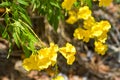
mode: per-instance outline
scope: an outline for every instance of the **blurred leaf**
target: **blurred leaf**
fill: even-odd
[[[19,37],[17,33],[13,33],[13,37],[15,42],[18,47],[20,47],[20,43],[18,37]]]
[[[5,38],[7,38],[8,35],[7,30],[6,28],[2,34],[2,37]]]
[[[17,20],[18,20],[19,17],[18,12],[16,9],[13,14],[14,19]]]
[[[56,7],[59,8],[60,8],[59,4],[56,2],[57,3],[53,2],[50,2],[51,5]]]
[[[115,0],[116,3],[120,3],[120,0]]]
[[[26,59],[27,58],[31,55],[31,51],[26,47],[28,46],[23,46],[23,50],[25,54]]]
[[[7,60],[9,58],[12,51],[13,45],[12,47],[12,43],[13,42],[9,41],[9,49],[7,57]]]
[[[5,28],[1,23],[0,26],[0,37],[3,32],[4,32]]]
[[[17,6],[17,10],[21,12],[21,13],[25,13],[26,15],[26,9],[23,7],[19,5]]]
[[[23,5],[28,6],[29,5],[28,2],[27,2],[24,0],[17,0],[17,2]]]
[[[7,13],[4,18],[5,19],[5,23],[8,24],[9,24],[9,15]]]
[[[86,0],[86,4],[90,7],[88,8],[92,8],[92,0]]]
[[[32,25],[30,20],[29,16],[25,14],[20,12],[21,17],[30,25]]]
[[[7,1],[6,2],[2,2],[0,5],[0,7],[7,7],[11,5],[11,3]]]

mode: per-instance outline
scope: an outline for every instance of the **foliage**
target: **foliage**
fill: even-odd
[[[71,24],[73,25],[78,22],[78,28],[76,28],[73,35],[74,35],[74,37],[85,42],[89,42],[90,38],[94,40],[95,50],[98,54],[104,55],[107,50],[107,44],[105,44],[105,43],[107,39],[107,34],[111,26],[109,22],[105,20],[100,21],[96,21],[92,15],[92,3],[97,2],[98,2],[99,7],[104,7],[109,5],[112,1],[113,0],[99,0],[101,1],[95,0],[63,0],[65,1],[57,0],[12,0],[10,1],[6,0],[2,0],[0,7],[5,9],[5,11],[2,15],[1,17],[4,17],[6,25],[5,26],[1,25],[0,26],[0,33],[2,33],[2,37],[8,40],[10,43],[9,48],[10,46],[9,53],[12,51],[12,46],[13,40],[19,48],[21,47],[25,53],[26,59],[24,59],[23,63],[23,67],[27,70],[43,70],[49,67],[50,66],[55,66],[55,65],[57,62],[57,54],[60,53],[67,59],[67,62],[70,66],[75,60],[75,55],[76,51],[75,47],[72,44],[68,43],[67,43],[65,47],[63,47],[59,48],[57,44],[51,43],[50,42],[50,47],[46,47],[42,42],[39,37],[35,34],[32,28],[32,24],[30,18],[30,17],[27,12],[27,8],[31,6],[32,7],[32,11],[38,11],[40,15],[41,15],[47,18],[47,19],[54,29],[55,30],[57,30],[60,18],[62,21],[66,15],[67,13],[68,19],[65,21],[69,24]],[[38,50],[35,48],[35,44],[37,44],[40,46],[40,50]],[[80,23],[79,20],[83,20],[83,23]],[[83,24],[83,26],[79,26],[81,24]],[[9,57],[10,53],[8,56]],[[98,29],[99,27],[99,31]]]

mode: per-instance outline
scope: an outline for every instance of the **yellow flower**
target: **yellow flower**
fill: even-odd
[[[100,6],[105,6],[105,7],[110,5],[110,3],[114,0],[99,0],[99,6],[102,7]]]
[[[84,30],[84,34],[81,34],[84,36],[83,41],[88,42],[90,38],[94,38],[93,37],[91,34],[91,30]]]
[[[110,23],[107,21],[100,21],[99,24],[102,28],[103,26],[103,31],[104,31],[108,32],[111,27]]]
[[[67,42],[66,47],[63,47],[59,49],[60,53],[67,59],[67,63],[71,65],[74,61],[75,60],[75,56],[74,56],[76,52],[76,50],[74,46],[72,46],[69,42],[68,44]]]
[[[80,40],[83,39],[83,41],[88,42],[90,38],[93,38],[93,36],[91,32],[91,30],[85,30],[81,28],[77,28],[74,33],[74,35],[73,33],[74,37]]]
[[[77,20],[77,13],[75,11],[71,10],[70,10],[68,14],[71,16],[65,21],[70,24],[75,24],[73,23],[77,22],[78,18]]]
[[[75,29],[73,36],[76,38],[81,40],[81,38],[82,40],[84,36],[82,35],[85,33],[84,29],[83,29],[79,27],[80,28]]]
[[[38,54],[32,54],[30,57],[23,60],[23,66],[27,71],[34,70],[42,70],[48,68],[51,64],[53,66],[56,62],[57,56],[58,46],[53,43],[50,43],[50,47],[48,48],[43,48],[38,51]]]
[[[85,7],[80,7],[78,13],[77,12],[78,18],[79,19],[85,19],[85,20],[89,18],[90,17],[92,13],[88,6],[83,6]]]
[[[103,33],[103,28],[105,28],[98,23],[100,22],[96,23],[92,28],[91,31],[93,36],[98,37]]]
[[[75,2],[77,1],[75,0],[64,0],[64,2],[62,4],[62,8],[68,10],[70,10],[72,6],[74,3]]]
[[[59,76],[58,74],[58,76],[52,79],[53,80],[65,80],[63,76]]]
[[[38,56],[42,59],[43,58],[48,58],[46,60],[50,61],[53,66],[56,62],[57,54],[58,50],[58,46],[53,43],[50,43],[50,47],[48,48],[44,48],[39,50],[38,53],[40,56]]]
[[[102,22],[98,22],[92,27],[91,31],[93,36],[98,37],[100,37],[103,33],[107,33],[111,27],[111,26],[108,21],[100,21]]]
[[[38,56],[39,55],[33,55],[33,54],[29,57],[31,58],[27,58],[23,60],[23,66],[27,71],[34,70],[39,70],[39,65],[38,67],[39,64],[38,59],[39,61]]]
[[[99,54],[104,55],[107,50],[107,45],[97,41],[95,41],[94,45],[95,43],[95,51]]]
[[[50,51],[51,51],[48,56],[50,57],[52,64],[53,65],[56,63],[57,53],[59,49],[58,50],[58,45],[53,44],[55,43],[50,43]]]
[[[87,18],[89,19],[84,20],[84,28],[87,29],[91,29],[94,24],[96,23],[94,17],[90,16],[90,17]]]
[[[104,32],[101,34],[102,35],[97,38],[98,40],[99,41],[103,43],[105,43],[105,42],[107,39],[107,34],[108,33]]]
[[[70,24],[75,24],[73,23],[77,22],[77,18],[75,16],[71,16],[65,21]]]

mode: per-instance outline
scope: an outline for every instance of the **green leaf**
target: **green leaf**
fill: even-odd
[[[59,4],[54,2],[50,2],[51,5],[56,7],[59,8],[60,8]]]
[[[4,32],[5,28],[1,23],[0,26],[0,36],[3,36],[1,34]]]
[[[86,0],[86,2],[90,9],[91,7],[92,9],[92,0]]]
[[[7,30],[6,27],[3,33],[2,32],[2,37],[5,38],[9,37],[8,36]]]
[[[10,18],[9,19],[9,14],[6,14],[4,20],[5,18],[5,23],[8,24],[9,24]]]
[[[32,25],[30,20],[29,16],[21,12],[20,13],[21,17],[31,26]]]
[[[9,41],[9,49],[7,57],[7,60],[9,58],[13,48],[12,44],[13,43]]]
[[[27,1],[26,3],[25,0],[17,0],[17,2],[23,5],[28,6],[29,5]]]
[[[27,58],[31,55],[31,51],[25,46],[23,46],[23,50],[25,54],[26,59]]]
[[[7,1],[8,2],[2,2],[0,5],[0,7],[7,7],[11,5],[11,3]]]
[[[16,21],[10,25],[14,26],[13,27],[17,28],[17,27],[21,29],[22,30],[26,29],[21,25],[22,24],[18,21]]]
[[[15,20],[18,20],[19,17],[18,12],[17,10],[13,12],[13,16]]]
[[[13,37],[15,42],[18,47],[20,47],[20,43],[18,37],[19,37],[17,33],[13,33]]]
[[[26,14],[26,9],[23,7],[19,5],[17,6],[17,10],[19,10],[21,12]],[[13,6],[14,6],[14,5],[13,4]]]

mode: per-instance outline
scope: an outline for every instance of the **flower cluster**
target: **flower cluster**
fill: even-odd
[[[57,52],[60,51],[63,56],[67,59],[67,63],[70,64],[72,64],[73,63],[75,59],[74,54],[75,56],[76,50],[74,46],[73,46],[69,43],[66,44],[66,47],[62,47],[60,48],[56,45],[54,43],[50,43],[50,47],[48,48],[43,48],[39,50],[38,50],[36,54],[32,54],[30,57],[23,60],[23,66],[27,71],[34,70],[42,70],[48,68],[50,66],[54,66],[56,64],[57,56]]]
[[[68,10],[70,10],[72,6],[74,3],[75,2],[77,1],[75,0],[64,0],[64,2],[62,4],[62,8]]]
[[[87,14],[81,15],[81,19],[85,20],[83,22],[83,29],[82,27],[78,27],[75,31],[73,35],[74,35],[74,37],[80,40],[82,40],[86,42],[88,42],[91,38],[94,39],[95,39],[95,44],[94,42],[95,47],[95,51],[99,54],[104,55],[107,49],[107,44],[106,46],[105,42],[107,38],[107,33],[111,27],[110,23],[109,22],[104,20],[105,21],[101,21],[99,22],[95,21],[94,17],[91,15],[91,12],[87,6],[81,7],[82,9],[81,10],[86,11],[84,10],[83,9],[84,7],[88,12],[85,13]]]
[[[99,0],[99,4],[100,8],[102,6],[109,6],[110,4],[113,0]]]
[[[84,40],[82,41],[88,42],[90,39],[94,39],[95,41],[94,43],[95,47],[95,51],[99,54],[104,55],[107,49],[107,45],[105,43],[107,39],[107,34],[109,30],[111,27],[110,23],[108,21],[104,20],[103,20],[99,22],[96,21],[92,15],[92,11],[90,10],[88,6],[82,6],[84,7],[80,7],[80,8],[75,10],[71,9],[69,9],[68,14],[69,14],[69,18],[65,21],[70,24],[74,24],[76,22],[81,19],[83,20],[83,26],[78,27],[74,32],[74,37],[80,40]],[[99,6],[108,6],[112,1],[113,0],[99,0]],[[65,2],[66,1],[62,2],[65,3]],[[71,7],[73,6],[71,5],[70,5]],[[95,1],[97,0],[93,0]],[[75,2],[74,0],[73,2]]]

